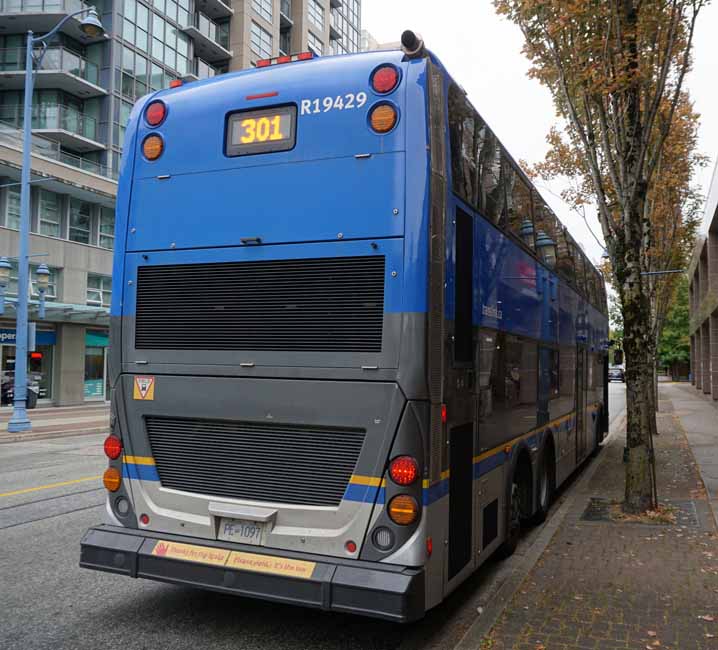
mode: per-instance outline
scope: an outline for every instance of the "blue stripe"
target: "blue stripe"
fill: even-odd
[[[155,465],[128,464],[126,462],[123,466],[123,477],[125,478],[152,481],[160,481],[159,476]]]
[[[423,489],[423,505],[427,506],[449,494],[449,479],[446,478],[428,487]]]

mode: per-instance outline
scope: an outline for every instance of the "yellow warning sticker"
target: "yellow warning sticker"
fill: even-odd
[[[134,380],[133,399],[138,400],[145,400],[150,401],[154,400],[155,377],[151,376],[135,376]]]
[[[288,576],[304,579],[310,579],[317,563],[306,561],[296,560],[278,557],[236,551],[231,553],[226,567],[242,570],[279,575]]]
[[[151,554],[155,556],[221,566],[225,566],[231,551],[221,549],[160,540],[155,546]]]

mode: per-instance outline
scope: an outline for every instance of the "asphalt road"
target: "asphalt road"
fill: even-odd
[[[539,532],[535,529],[527,533],[515,557],[505,562],[490,561],[421,622],[404,627],[364,618],[296,608],[79,569],[79,540],[86,529],[102,520],[105,492],[99,478],[106,465],[102,449],[103,436],[94,435],[0,445],[0,649],[5,650],[47,648],[54,650],[111,648],[184,649],[256,649],[288,650],[356,648],[398,650],[452,648],[477,616],[477,608],[487,604]],[[623,384],[611,384],[612,422],[619,418],[626,402]],[[558,503],[571,489],[570,484],[559,496]]]

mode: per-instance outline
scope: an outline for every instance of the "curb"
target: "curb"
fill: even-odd
[[[77,429],[66,430],[58,432],[42,432],[8,433],[0,433],[0,444],[15,443],[20,442],[67,437],[72,437],[107,433],[109,429],[109,425],[100,427]]]
[[[494,596],[490,605],[486,606],[478,619],[473,623],[452,650],[479,650],[483,640],[490,632],[529,573],[535,566],[578,499],[585,496],[584,490],[597,471],[603,464],[605,457],[600,455],[589,463],[576,483],[571,489],[571,493],[554,514],[543,526],[538,536],[512,569],[511,574]],[[611,434],[625,426],[626,415],[622,414],[615,419],[616,424],[611,426],[612,430],[601,445],[611,441]]]

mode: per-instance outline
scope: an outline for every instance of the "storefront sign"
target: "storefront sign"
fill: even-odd
[[[39,328],[36,333],[36,345],[56,345],[56,331],[39,330]],[[0,329],[0,345],[15,345],[16,339],[16,329]]]

